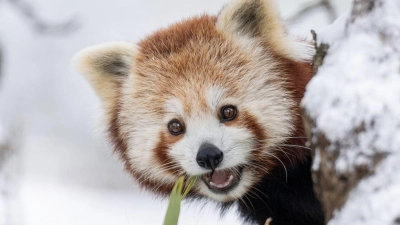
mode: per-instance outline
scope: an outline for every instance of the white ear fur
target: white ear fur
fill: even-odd
[[[234,0],[224,7],[218,16],[216,24],[217,29],[235,37],[239,37],[244,36],[249,38],[256,37],[263,38],[276,53],[284,57],[297,61],[302,61],[309,60],[313,52],[312,46],[303,41],[297,40],[293,37],[289,36],[279,13],[279,9],[275,0]]]
[[[77,53],[73,60],[73,63],[76,69],[89,81],[96,93],[105,104],[113,104],[117,97],[118,91],[121,85],[121,82],[125,80],[131,73],[134,59],[137,50],[135,45],[130,42],[113,42],[89,47]]]

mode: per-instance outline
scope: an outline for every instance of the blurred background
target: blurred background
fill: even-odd
[[[167,201],[158,199],[139,189],[126,173],[101,132],[96,127],[97,110],[100,104],[89,86],[73,69],[70,61],[74,54],[85,47],[110,41],[121,40],[136,42],[151,32],[181,19],[204,13],[216,14],[228,0],[166,0],[133,1],[121,0],[107,1],[100,0],[0,0],[0,225],[60,225],[115,224],[122,225],[145,224],[162,224]],[[310,29],[320,30],[350,8],[351,0],[278,0],[282,14],[292,32],[302,36],[310,36]],[[180,220],[181,224],[241,224],[233,209],[221,218],[212,203],[184,204]]]

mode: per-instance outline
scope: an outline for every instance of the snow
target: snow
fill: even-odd
[[[6,138],[6,133],[5,129],[1,123],[0,124],[0,145],[1,145],[5,142]]]
[[[22,186],[22,196],[26,202],[22,209],[26,219],[31,224],[51,225],[92,224],[116,224],[121,225],[144,224],[162,224],[166,210],[166,201],[155,200],[149,201],[152,197],[142,192],[133,189],[112,191],[69,185],[60,185],[51,181],[45,181],[41,180],[40,182],[25,182]],[[202,205],[187,205],[183,204],[182,213],[180,220],[180,224],[208,224],[212,225],[223,224],[237,224],[238,219],[232,216],[220,218],[215,212],[214,207],[208,207],[202,208]]]
[[[18,219],[18,215],[14,214],[18,206],[18,186],[17,182],[18,166],[18,161],[19,159],[13,150],[19,145],[19,138],[14,136],[16,127],[8,127],[8,123],[0,123],[0,224],[4,225],[13,224],[17,224]]]
[[[339,157],[335,165],[337,173],[352,172],[357,166],[374,166],[374,157],[380,154],[385,156],[373,175],[361,181],[351,194],[349,199],[341,210],[336,212],[329,225],[354,224],[370,225],[374,224],[391,225],[400,215],[400,182],[398,178],[400,170],[400,101],[400,21],[397,17],[400,13],[400,1],[385,0],[380,6],[377,2],[375,10],[352,22],[349,14],[340,18],[333,25],[318,32],[319,43],[328,43],[330,47],[328,54],[318,72],[308,85],[306,93],[302,103],[308,113],[316,122],[316,128],[318,132],[322,132],[333,145],[340,143],[341,148]],[[316,155],[320,154],[317,149]],[[361,130],[359,134],[354,134]]]
[[[357,187],[353,191],[349,199],[341,210],[340,212],[336,212],[335,216],[327,225],[355,224],[353,225],[396,225],[395,221],[400,217],[400,187],[399,174],[400,170],[399,155],[397,152],[396,155],[389,156],[376,170],[374,175],[361,181]]]

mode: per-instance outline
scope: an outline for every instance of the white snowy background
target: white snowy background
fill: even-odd
[[[167,202],[155,198],[138,188],[123,170],[122,165],[113,153],[102,135],[96,128],[96,111],[98,101],[88,84],[72,69],[70,61],[74,54],[85,47],[109,41],[119,40],[136,41],[158,28],[168,25],[183,18],[204,13],[216,14],[228,0],[219,1],[211,0],[157,0],[139,1],[117,0],[110,1],[100,0],[27,0],[41,19],[58,24],[75,17],[81,26],[76,30],[68,34],[55,34],[45,35],[35,32],[27,19],[6,0],[0,0],[0,42],[3,52],[3,69],[0,81],[0,141],[11,140],[15,143],[14,154],[10,156],[8,171],[0,171],[0,190],[8,193],[8,200],[0,202],[0,225],[59,225],[116,224],[120,225],[147,224],[162,224]],[[233,209],[222,219],[213,204],[190,204],[183,207],[180,224],[241,224]],[[314,10],[311,15],[290,26],[292,31],[307,36],[310,29],[321,29],[329,23],[326,14],[321,10]],[[279,0],[283,17],[288,18],[313,0]],[[351,0],[336,0],[334,3],[339,14],[350,8]]]

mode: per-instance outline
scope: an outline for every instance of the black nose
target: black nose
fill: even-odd
[[[207,143],[205,143],[200,147],[198,152],[197,155],[196,160],[199,166],[204,168],[206,169],[210,169],[214,170],[221,162],[223,159],[223,152],[218,149],[217,147],[211,144]]]

